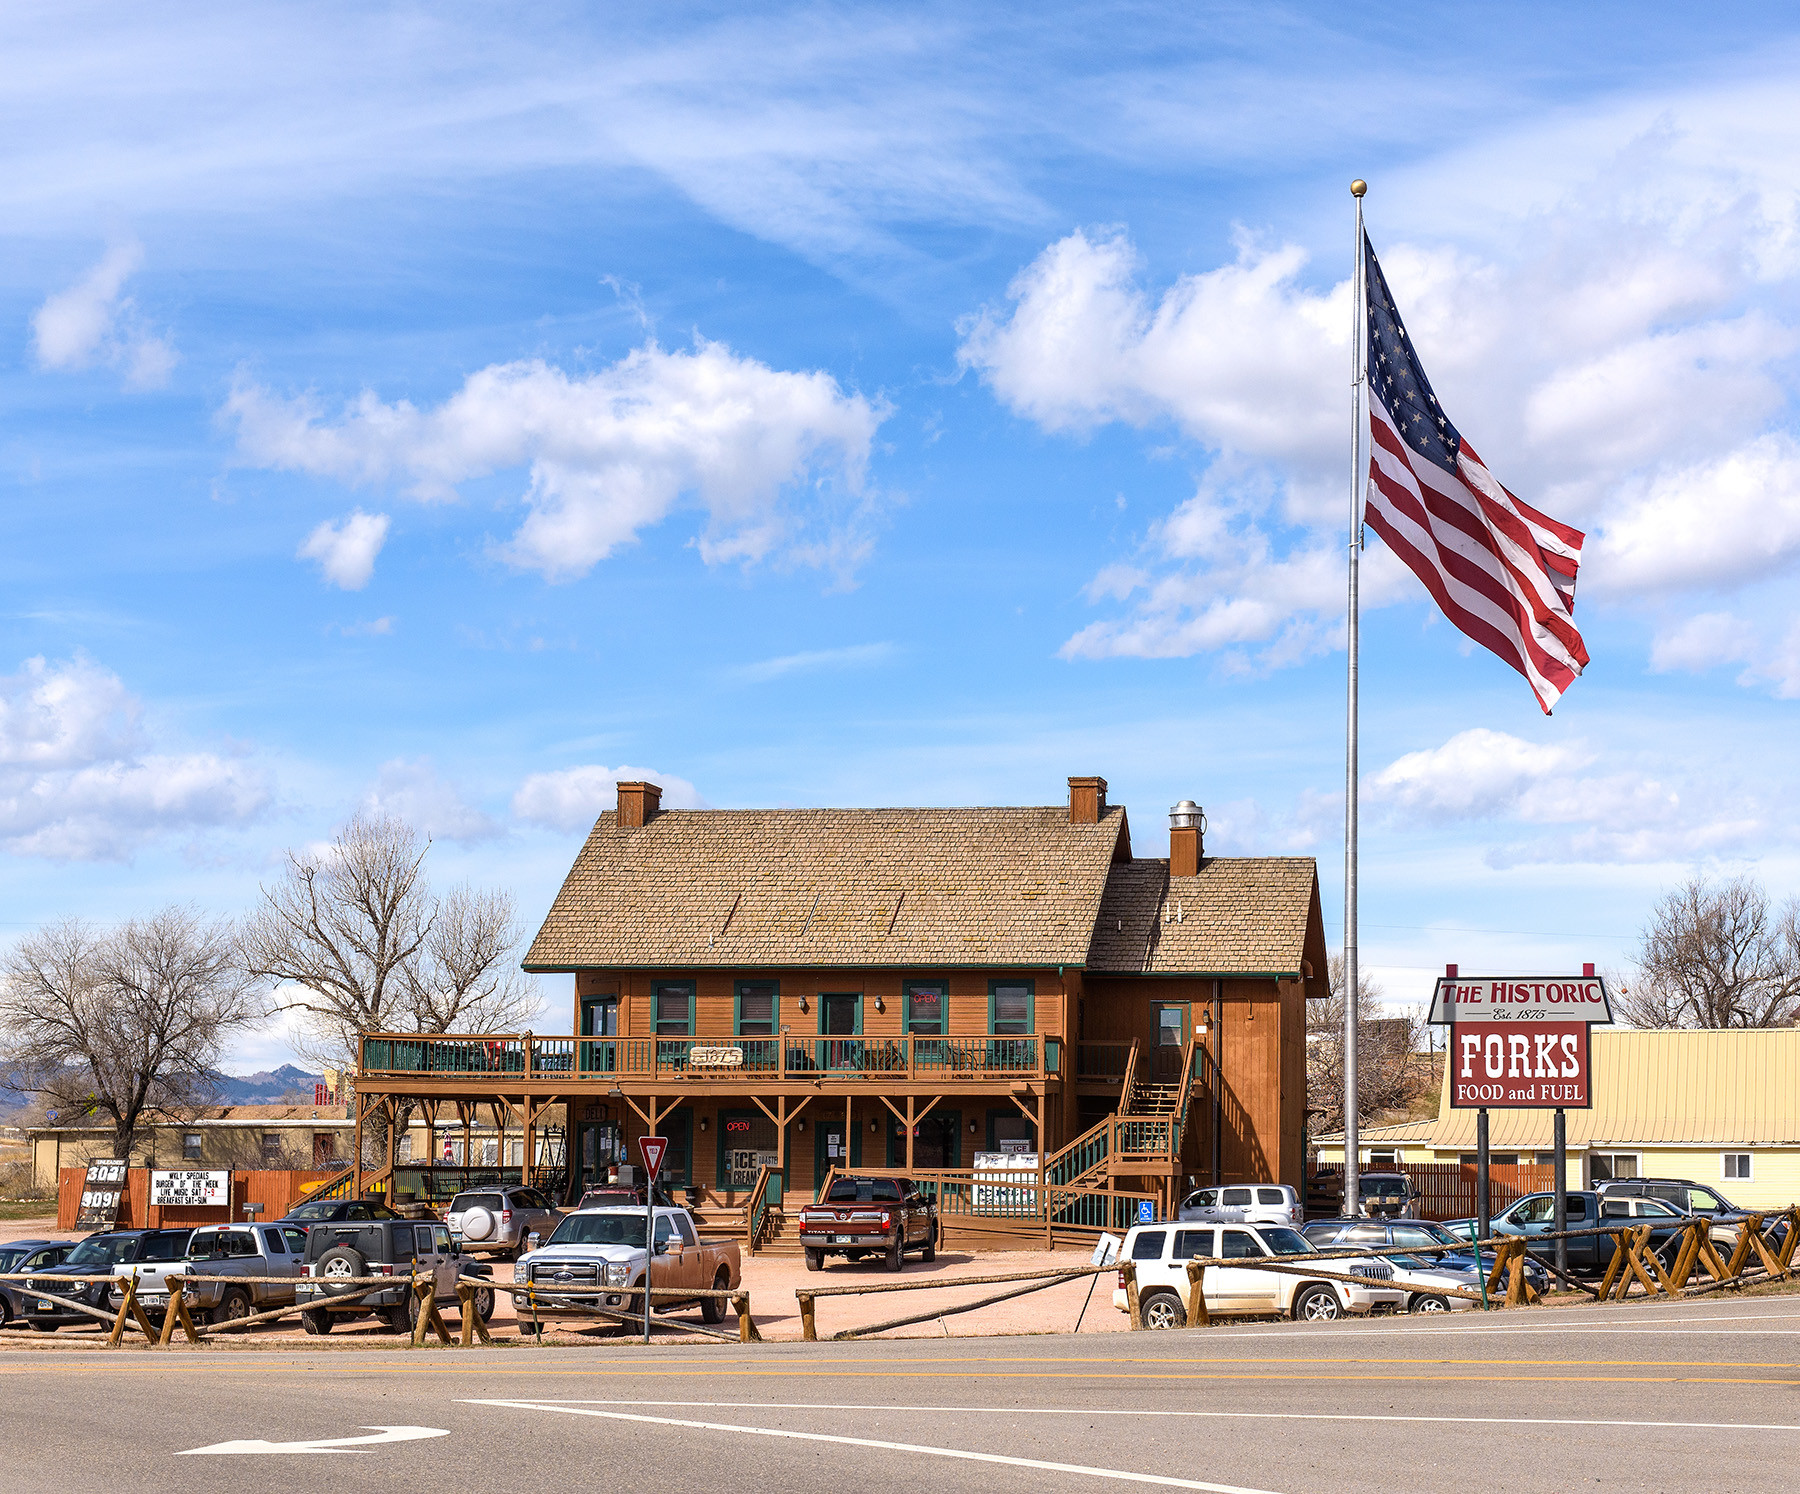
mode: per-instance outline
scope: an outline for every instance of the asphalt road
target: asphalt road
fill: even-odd
[[[879,1487],[941,1491],[1051,1491],[1146,1487],[1352,1494],[1356,1491],[1714,1490],[1800,1486],[1800,1299],[1770,1298],[1321,1325],[1250,1325],[1091,1340],[1039,1337],[818,1344],[396,1351],[344,1348],[153,1352],[0,1347],[0,1489],[358,1490],[587,1489],[774,1491]],[[328,1451],[216,1450],[216,1445],[360,1438],[396,1438]]]

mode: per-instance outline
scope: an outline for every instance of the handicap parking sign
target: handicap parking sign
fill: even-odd
[[[1140,1200],[1138,1204],[1137,1219],[1138,1223],[1147,1223],[1154,1222],[1154,1203],[1150,1200]]]

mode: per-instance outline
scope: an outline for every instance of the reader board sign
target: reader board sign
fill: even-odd
[[[122,1195],[127,1183],[128,1165],[125,1159],[94,1159],[88,1163],[75,1229],[80,1230],[110,1229],[116,1226]]]
[[[1475,1022],[1576,1022],[1605,1025],[1614,1021],[1604,980],[1598,976],[1564,977],[1445,977],[1437,981],[1429,1019],[1432,1024]]]
[[[1511,1024],[1490,1021],[1466,1022],[1459,1020],[1451,1026],[1449,1051],[1452,1108],[1590,1108],[1589,1033],[1585,1022],[1538,1022]]]
[[[192,1208],[197,1207],[230,1207],[232,1174],[229,1170],[153,1171],[150,1176],[150,1204],[156,1207]]]

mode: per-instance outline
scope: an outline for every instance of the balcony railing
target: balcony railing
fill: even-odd
[[[1054,1037],[989,1034],[969,1036],[738,1037],[725,1039],[540,1037],[532,1035],[427,1035],[369,1034],[362,1039],[361,1070],[364,1075],[537,1077],[603,1080],[613,1078],[767,1081],[842,1077],[953,1082],[1001,1078],[1042,1079],[1059,1076],[1063,1045]]]

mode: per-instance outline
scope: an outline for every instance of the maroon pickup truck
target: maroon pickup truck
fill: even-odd
[[[855,1262],[870,1254],[883,1254],[889,1271],[900,1272],[906,1251],[917,1250],[924,1261],[934,1261],[939,1236],[936,1201],[905,1179],[846,1176],[834,1179],[823,1201],[803,1207],[800,1213],[800,1238],[809,1271],[821,1270],[826,1255],[840,1254]]]

